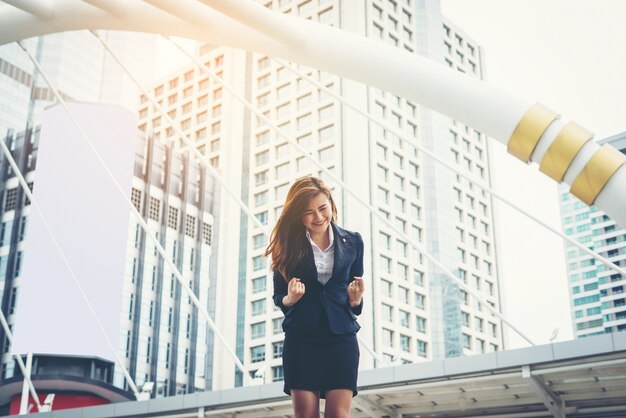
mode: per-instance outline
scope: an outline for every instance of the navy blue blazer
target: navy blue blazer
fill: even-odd
[[[305,292],[299,301],[290,307],[284,307],[282,300],[288,293],[287,283],[279,272],[275,271],[273,276],[274,290],[273,298],[275,305],[281,309],[285,317],[282,324],[283,329],[286,333],[292,331],[303,332],[314,329],[319,322],[323,309],[328,317],[331,332],[338,334],[353,333],[359,331],[360,327],[355,316],[361,314],[363,306],[363,300],[358,307],[350,308],[347,288],[349,283],[353,281],[355,276],[360,278],[363,274],[363,241],[359,233],[345,230],[331,222],[334,234],[334,263],[331,277],[324,286],[317,279],[317,271],[312,248],[308,244],[306,254],[294,273],[293,277],[298,277],[305,286]]]

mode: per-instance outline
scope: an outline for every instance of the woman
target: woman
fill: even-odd
[[[272,232],[265,255],[272,255],[271,267],[274,272],[274,302],[284,313],[283,328],[285,335],[283,350],[284,392],[291,395],[296,418],[319,417],[319,398],[326,399],[324,417],[349,417],[352,397],[357,394],[356,384],[359,358],[359,350],[356,334],[360,327],[356,320],[363,307],[363,242],[359,233],[347,231],[335,225],[337,210],[329,189],[321,180],[313,177],[301,177],[291,186],[280,216]]]

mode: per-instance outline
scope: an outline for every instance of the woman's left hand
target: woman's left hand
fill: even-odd
[[[360,277],[354,277],[354,279],[348,286],[348,291],[349,301],[350,307],[354,307],[358,306],[361,302],[364,291],[364,280]]]

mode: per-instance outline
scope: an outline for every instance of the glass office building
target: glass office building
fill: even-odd
[[[566,242],[565,248],[570,295],[570,303],[574,334],[578,338],[626,330],[626,299],[624,292],[626,285],[626,277],[606,266],[591,256]],[[626,230],[600,210],[593,206],[589,207],[568,192],[568,188],[562,187],[560,192],[562,224],[565,234],[622,268],[626,268]],[[608,143],[626,155],[626,132],[603,139],[598,143]]]

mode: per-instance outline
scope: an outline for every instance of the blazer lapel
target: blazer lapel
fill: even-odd
[[[344,261],[347,243],[346,240],[345,235],[342,230],[333,223],[331,223],[335,239],[334,240],[334,257],[333,268],[332,272],[331,279],[334,278],[338,270],[343,264]]]
[[[303,259],[302,268],[302,275],[301,280],[307,282],[322,285],[318,282],[317,277],[318,275],[316,266],[313,252],[311,247],[307,242],[307,248],[306,253]]]

